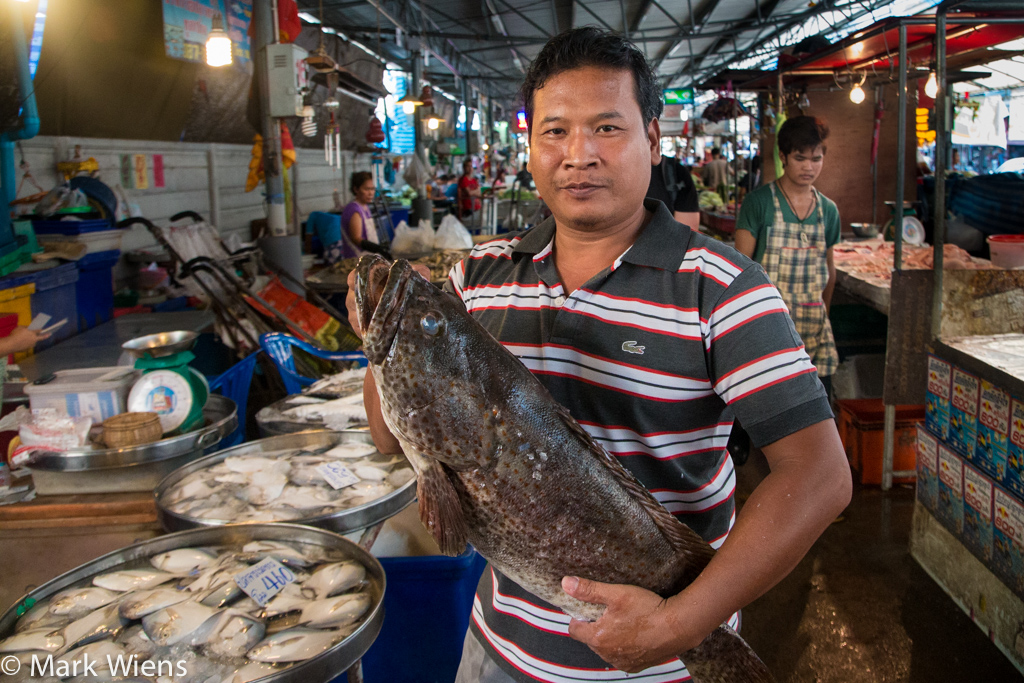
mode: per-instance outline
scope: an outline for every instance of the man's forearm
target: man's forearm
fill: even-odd
[[[402,448],[397,438],[392,434],[384,421],[381,411],[380,400],[372,373],[368,370],[364,381],[363,394],[365,408],[370,431],[375,445],[380,452],[384,454],[403,453]]]
[[[671,627],[680,637],[680,645],[687,649],[694,646],[733,613],[762,595],[784,578],[799,562],[820,535],[849,502],[851,491],[849,469],[832,419],[809,427],[816,448],[806,457],[771,457],[772,471],[756,489],[745,504],[729,537],[701,575],[683,592],[669,599]],[[806,444],[787,444],[788,436],[765,449],[785,453],[784,449],[810,445]]]

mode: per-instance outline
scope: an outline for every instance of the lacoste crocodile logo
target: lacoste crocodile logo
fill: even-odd
[[[636,341],[625,341],[622,345],[622,350],[629,353],[640,355],[644,355],[645,346],[639,346]]]

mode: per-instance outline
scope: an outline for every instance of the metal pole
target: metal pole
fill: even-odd
[[[464,107],[465,105],[465,129],[466,157],[470,156],[471,152],[470,144],[471,132],[472,113],[470,107],[470,87],[467,80],[463,79],[462,84]]]
[[[422,53],[418,50],[411,52],[412,67],[412,91],[410,95],[417,98],[419,97],[423,86],[423,66]],[[422,107],[417,106],[414,111],[414,145],[415,153],[422,158],[423,144],[421,127],[422,125]]]
[[[210,143],[207,150],[207,159],[209,203],[209,215],[212,225],[219,228],[220,224],[220,204],[219,187],[217,181],[218,171],[216,158],[217,156],[216,144]]]
[[[896,191],[894,209],[894,268],[897,272],[901,270],[902,262],[902,228],[905,168],[907,89],[907,30],[905,24],[899,23],[899,69],[897,99],[897,152]],[[886,492],[892,488],[893,475],[896,405],[885,403],[884,411],[883,456],[881,489]]]
[[[935,22],[936,29],[935,38],[936,71],[938,91],[935,101],[936,124],[934,212],[933,247],[934,251],[933,261],[934,283],[932,308],[931,335],[933,339],[940,335],[942,318],[943,248],[945,237],[945,181],[946,155],[948,151],[947,139],[949,123],[947,118],[949,103],[947,91],[946,44],[946,10],[941,6],[936,13]]]

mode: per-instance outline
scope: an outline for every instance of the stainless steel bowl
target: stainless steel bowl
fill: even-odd
[[[166,357],[192,348],[199,336],[196,332],[184,331],[172,331],[149,335],[133,339],[122,344],[122,348],[135,358],[142,358],[148,355],[154,358]]]
[[[335,533],[293,524],[245,524],[193,530],[167,535],[135,544],[100,557],[59,576],[20,598],[0,618],[0,640],[12,634],[18,617],[17,608],[30,598],[37,602],[47,599],[61,590],[81,584],[95,575],[133,566],[157,554],[184,547],[244,544],[256,540],[272,540],[315,545],[339,551],[347,557],[363,564],[373,587],[371,591],[374,603],[365,622],[351,635],[321,654],[258,680],[262,683],[326,683],[348,669],[366,653],[379,633],[384,619],[383,598],[386,587],[384,571],[378,560],[354,543]]]
[[[118,468],[157,462],[195,451],[201,451],[215,445],[226,435],[232,432],[237,425],[237,408],[234,401],[219,395],[210,395],[204,408],[205,426],[191,432],[152,443],[115,449],[95,450],[76,449],[58,453],[36,452],[29,466],[30,469],[68,472]]]
[[[880,231],[880,225],[871,223],[851,223],[850,226],[856,236],[863,238],[869,238],[876,237]]]
[[[292,406],[288,403],[297,396],[291,395],[277,401],[259,410],[255,417],[261,437],[269,437],[313,430],[320,430],[325,429],[323,419],[316,419],[310,420],[298,418],[291,418],[283,413]],[[348,429],[365,428],[368,424],[364,421],[349,422]]]
[[[164,529],[172,531],[202,527],[223,526],[230,522],[201,519],[173,512],[166,508],[162,502],[163,495],[180,480],[192,473],[219,463],[231,456],[249,455],[310,446],[331,446],[343,443],[373,443],[371,435],[363,431],[336,431],[316,430],[266,438],[224,450],[197,460],[176,470],[163,479],[154,491],[158,518]],[[416,479],[414,478],[398,489],[369,503],[357,507],[322,515],[295,520],[293,523],[317,527],[341,533],[347,533],[364,529],[384,521],[400,512],[416,499]]]

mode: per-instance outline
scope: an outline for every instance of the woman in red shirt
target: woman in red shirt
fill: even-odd
[[[458,182],[459,214],[460,218],[471,216],[473,212],[481,208],[481,192],[479,183],[476,178],[472,175],[472,160],[466,159],[463,163],[463,173],[460,177]]]

